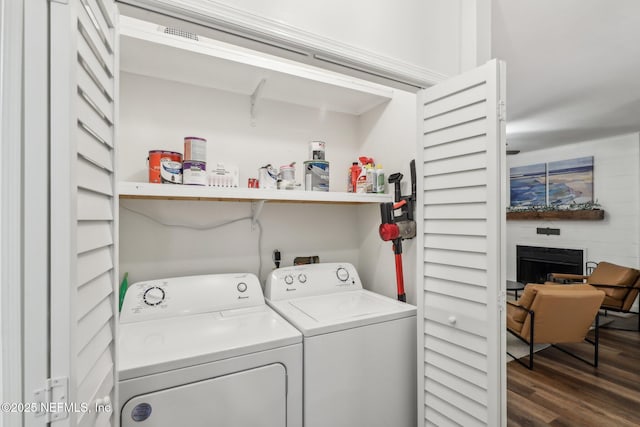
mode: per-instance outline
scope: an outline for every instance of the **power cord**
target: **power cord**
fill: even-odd
[[[153,222],[166,227],[181,228],[202,231],[212,230],[238,222],[248,220],[253,220],[253,216],[248,216],[212,224],[198,225],[194,225],[164,222],[145,213],[135,210],[120,204],[120,208],[145,218]],[[262,239],[263,231],[262,226],[259,220],[256,220],[255,223],[258,228],[258,242],[257,240],[259,264],[257,277],[262,284],[261,275],[263,265],[262,256]]]
[[[276,269],[280,267],[281,259],[281,254],[279,250],[277,249],[276,248],[273,252],[272,258],[275,265]]]

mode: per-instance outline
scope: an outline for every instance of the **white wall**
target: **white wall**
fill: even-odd
[[[400,171],[404,176],[403,181],[402,194],[407,195],[411,192],[409,162],[416,157],[417,100],[414,94],[397,91],[393,99],[388,106],[375,109],[363,116],[359,128],[359,139],[364,143],[359,151],[370,156],[383,165],[387,179],[390,174]],[[395,263],[391,242],[382,242],[377,231],[381,220],[379,206],[373,207],[360,207],[358,211],[358,227],[360,243],[359,253],[360,274],[369,287],[376,292],[395,298],[396,293]],[[416,250],[415,239],[403,241],[403,263],[405,288],[408,303],[416,304],[415,287]],[[388,186],[387,192],[393,193],[394,187]]]
[[[594,155],[594,196],[605,211],[605,220],[598,221],[507,221],[507,278],[515,280],[516,274],[516,245],[521,244],[535,246],[586,249],[585,261],[606,261],[637,268],[640,264],[640,134],[625,135],[555,147],[551,149],[540,150],[508,157],[509,167]],[[536,235],[536,227],[560,228],[560,236]]]
[[[483,23],[476,27],[475,18],[478,9],[490,10],[490,2],[486,0],[380,0],[373,2],[365,0],[352,0],[348,1],[332,0],[302,3],[296,0],[219,0],[220,3],[330,39],[386,57],[398,60],[447,75],[455,75],[464,69],[462,63],[469,62],[461,57],[464,44],[467,53],[475,58],[476,54],[467,51],[475,48],[477,35],[476,28],[484,33],[482,45],[487,46],[490,39],[489,28]]]
[[[302,162],[308,158],[309,141],[319,139],[327,142],[326,156],[331,165],[331,191],[346,191],[348,166],[360,155],[371,155],[391,172],[402,171],[408,179],[408,160],[415,157],[416,99],[414,94],[397,90],[393,100],[360,117],[348,114],[334,113],[277,102],[260,101],[255,127],[251,125],[248,96],[129,74],[121,73],[119,180],[147,182],[146,156],[150,149],[164,149],[182,152],[184,135],[200,136],[207,139],[208,166],[220,160],[238,164],[240,168],[240,186],[246,187],[247,177],[257,177],[257,169],[268,162],[277,165],[297,161],[297,180],[302,181]],[[139,280],[193,274],[241,271],[257,272],[259,231],[246,220],[214,230],[200,231],[162,226],[130,209],[164,222],[200,226],[214,224],[251,215],[251,202],[208,202],[121,200],[120,219],[120,273],[129,272],[130,283]],[[383,242],[376,236],[380,218],[378,204],[362,206],[266,202],[260,218],[263,229],[261,254],[263,262],[261,277],[263,281],[273,266],[271,259],[273,249],[282,251],[282,266],[291,265],[295,256],[319,255],[322,262],[352,262],[362,274],[366,287],[395,297],[395,281],[390,243]],[[406,259],[411,260],[416,255],[409,250]]]

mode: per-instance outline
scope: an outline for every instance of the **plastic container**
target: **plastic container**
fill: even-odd
[[[348,179],[347,192],[356,192],[358,178],[360,174],[362,169],[357,162],[353,162],[351,167],[349,168]]]
[[[184,138],[184,161],[191,161],[206,162],[206,139],[197,137],[190,136]]]
[[[375,180],[374,193],[378,193],[380,194],[385,192],[385,173],[383,168],[381,164],[376,165],[375,174]]]
[[[304,161],[305,173],[305,190],[310,191],[320,191],[329,192],[329,180],[330,176],[329,167],[329,162],[325,161]]]

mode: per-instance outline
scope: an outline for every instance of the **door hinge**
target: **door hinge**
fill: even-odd
[[[46,417],[46,422],[50,423],[66,419],[69,415],[69,411],[75,409],[70,407],[69,398],[69,377],[58,377],[52,378],[46,380],[44,388],[40,389],[34,391],[34,400],[35,408],[34,412],[36,417]]]
[[[498,121],[506,121],[506,104],[504,100],[499,100],[497,106]]]
[[[498,300],[499,308],[500,312],[503,312],[505,310],[506,302],[506,291],[504,290],[499,291]]]

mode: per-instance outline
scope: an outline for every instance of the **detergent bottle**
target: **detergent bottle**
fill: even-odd
[[[368,193],[368,186],[369,182],[367,180],[367,174],[368,170],[367,166],[369,166],[373,163],[373,159],[364,156],[359,158],[360,162],[362,165],[356,184],[356,193]]]

